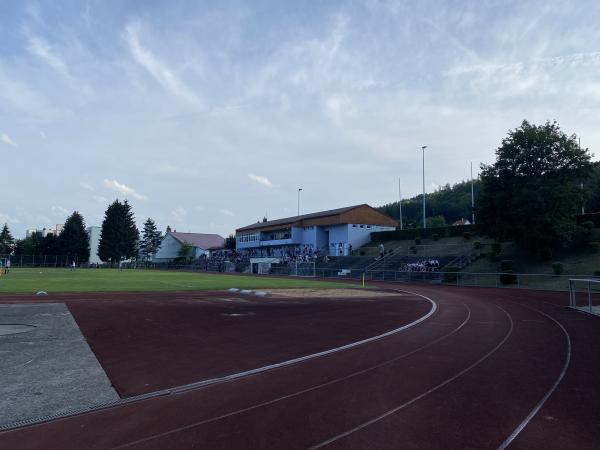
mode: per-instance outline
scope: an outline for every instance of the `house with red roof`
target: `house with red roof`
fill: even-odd
[[[205,254],[209,256],[210,251],[222,249],[224,245],[224,238],[217,234],[191,233],[185,233],[173,231],[167,233],[163,239],[161,245],[153,258],[154,262],[167,262],[173,260],[179,256],[179,252],[184,242],[189,244],[194,248],[193,258],[196,259]]]

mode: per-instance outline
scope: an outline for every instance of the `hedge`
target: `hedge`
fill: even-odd
[[[375,232],[371,233],[371,242],[376,243],[394,240],[406,240],[418,238],[432,238],[436,234],[440,237],[463,237],[463,233],[469,232],[473,235],[477,234],[478,229],[476,225],[456,225],[458,226],[453,226],[429,228],[420,228],[389,231]]]

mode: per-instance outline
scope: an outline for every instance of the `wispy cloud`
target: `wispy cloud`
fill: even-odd
[[[177,207],[171,211],[171,216],[175,219],[179,221],[181,221],[185,219],[187,215],[187,213],[186,209],[180,206],[178,207]]]
[[[219,209],[218,212],[225,215],[230,216],[234,216],[234,213],[231,211],[227,209]]]
[[[18,219],[14,217],[9,216],[8,214],[2,213],[0,211],[0,225],[1,225],[5,223],[13,223],[17,224],[22,222]]]
[[[108,203],[108,199],[106,197],[97,195],[93,195],[91,198],[96,202],[105,204]]]
[[[104,186],[110,189],[123,194],[134,198],[140,200],[145,200],[149,199],[146,196],[139,193],[133,188],[115,180],[104,179]]]
[[[258,175],[252,174],[248,174],[248,177],[252,180],[260,184],[270,188],[274,186],[273,185],[271,181],[266,177]]]
[[[10,146],[17,147],[17,145],[15,141],[9,136],[5,133],[2,133],[0,136],[0,140],[5,144]]]
[[[133,22],[128,25],[125,30],[125,35],[130,52],[136,62],[146,70],[166,91],[196,107],[200,107],[202,103],[198,96],[176,75],[174,70],[165,63],[161,61],[148,49],[142,45],[139,35],[141,27],[140,22]]]
[[[30,53],[38,57],[56,71],[70,79],[70,74],[67,65],[61,57],[56,54],[48,42],[44,38],[36,36],[30,36],[28,44],[28,49]]]
[[[53,206],[52,205],[51,210],[56,216],[60,216],[66,219],[69,214],[70,214],[68,210],[65,208],[59,205],[57,206]]]
[[[86,182],[80,182],[80,187],[81,187],[86,190],[90,191],[94,191],[95,190],[93,186],[90,184]]]

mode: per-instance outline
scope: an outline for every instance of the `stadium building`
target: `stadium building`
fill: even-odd
[[[309,248],[320,255],[345,256],[349,254],[350,246],[355,249],[369,242],[371,232],[395,230],[397,222],[366,204],[348,207],[274,220],[260,222],[240,228],[236,230],[236,250],[241,251],[246,251],[256,258],[279,258],[294,254],[298,248],[303,249]]]

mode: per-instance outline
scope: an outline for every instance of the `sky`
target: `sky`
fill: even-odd
[[[239,1],[22,1],[0,0],[0,164],[3,181],[0,197],[0,223],[7,222],[15,237],[24,237],[26,228],[52,228],[76,209],[84,215],[87,225],[100,225],[107,205],[116,198],[130,200],[139,225],[151,216],[163,231],[168,224],[177,231],[227,234],[267,216],[270,220],[297,214],[297,190],[302,187],[300,207],[304,213],[365,203],[375,206],[398,200],[398,178],[405,198],[422,191],[422,146],[426,145],[426,191],[469,178],[469,166],[492,162],[503,137],[525,119],[537,124],[556,119],[566,133],[580,135],[582,146],[598,153],[600,129],[600,3],[594,0],[490,1]]]

